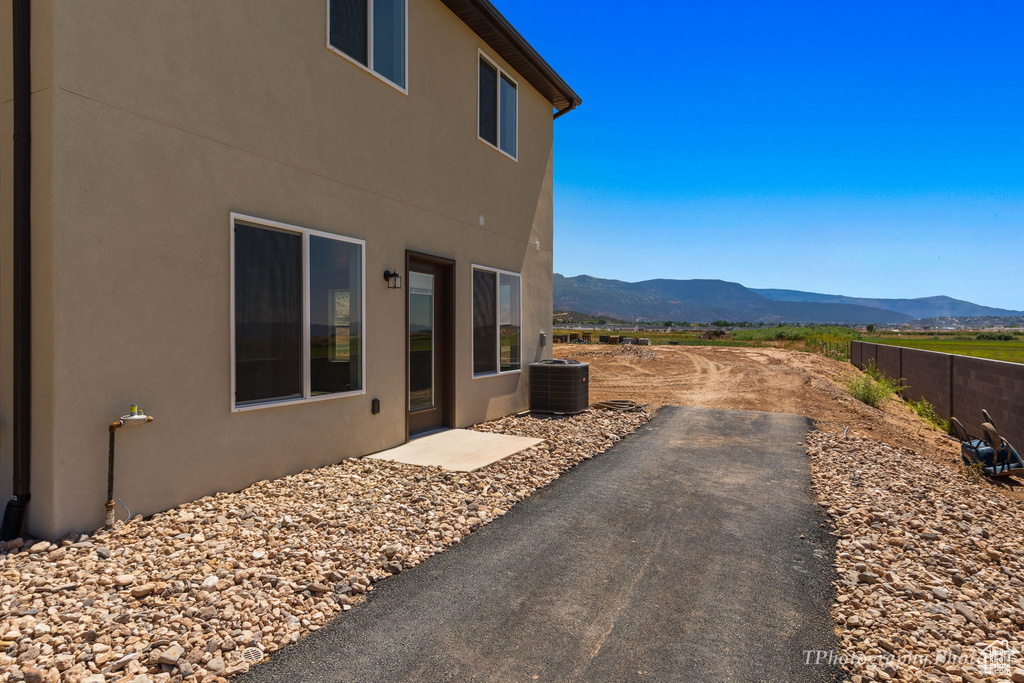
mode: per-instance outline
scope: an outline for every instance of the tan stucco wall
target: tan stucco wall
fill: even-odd
[[[53,294],[41,285],[49,311],[34,334],[51,363],[38,371],[40,411],[29,531],[51,536],[100,524],[105,497],[107,424],[135,401],[156,418],[150,425],[122,430],[117,437],[116,497],[144,515],[220,490],[237,490],[252,482],[384,449],[405,441],[405,292],[388,291],[380,273],[402,267],[407,248],[457,260],[457,425],[462,426],[526,408],[526,374],[473,380],[471,372],[471,264],[523,272],[524,365],[545,355],[537,336],[550,331],[552,248],[552,105],[519,77],[519,159],[514,162],[476,138],[477,49],[495,54],[437,0],[409,0],[409,92],[406,96],[325,47],[325,1],[230,0],[165,3],[96,0],[57,4],[53,118],[53,239],[39,247]],[[238,413],[230,412],[229,217],[232,211],[366,240],[366,395]],[[382,414],[370,415],[372,398],[381,398]]]

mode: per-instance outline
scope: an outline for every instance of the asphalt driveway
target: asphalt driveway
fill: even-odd
[[[811,493],[809,463],[802,442],[811,424],[807,418],[785,414],[664,407],[655,420],[606,453],[574,469],[456,547],[399,576],[378,584],[366,602],[239,679],[243,681],[828,681],[843,679],[842,672],[806,653],[836,648],[830,614],[833,544]]]

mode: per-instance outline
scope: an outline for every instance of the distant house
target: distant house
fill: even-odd
[[[107,477],[107,425],[137,403],[155,421],[117,433],[116,495],[135,513],[149,514],[198,497],[392,447],[427,429],[465,426],[527,407],[526,365],[550,353],[541,340],[552,321],[552,119],[580,104],[580,98],[486,0],[224,0],[186,3],[14,0],[19,20],[0,12],[0,49],[21,55],[2,70],[3,108],[0,141],[3,258],[0,299],[0,496],[28,502],[26,532],[51,537],[101,524]]]

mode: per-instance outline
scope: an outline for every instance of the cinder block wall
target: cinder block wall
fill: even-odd
[[[908,353],[903,356],[903,377],[914,376],[914,381],[907,380],[910,386],[904,391],[904,397],[916,401],[927,400],[934,405],[938,414],[947,417],[954,414],[951,402],[950,386],[952,354],[921,352],[923,353]]]
[[[891,377],[902,377],[909,386],[904,392],[906,398],[917,400],[925,399],[934,405],[938,414],[946,418],[954,415],[972,434],[978,434],[983,420],[981,410],[986,409],[992,416],[1000,433],[1020,451],[1024,444],[1024,364],[1014,363],[855,341],[851,345],[851,363],[862,369],[874,360],[881,371]]]
[[[887,376],[893,378],[903,377],[900,347],[893,346],[879,345],[876,350],[876,354],[875,358],[878,369]]]
[[[980,427],[982,408],[987,409],[992,416],[1001,434],[1020,451],[1024,444],[1024,365],[955,355],[952,359],[952,394],[954,398],[954,414],[970,428]],[[961,419],[960,414],[967,416],[968,420]]]

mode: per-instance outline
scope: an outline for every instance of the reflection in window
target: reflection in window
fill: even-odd
[[[350,391],[361,387],[361,300],[360,283],[361,247],[357,244],[311,235],[309,239],[310,354],[310,391],[312,396]]]
[[[522,332],[521,279],[519,274],[486,269],[476,267],[473,271],[473,306],[474,374],[479,375],[513,371],[521,369],[521,336]]]
[[[373,70],[392,82],[404,87],[406,82],[405,73],[406,64],[405,51],[405,0],[372,0],[373,8]]]
[[[310,233],[304,229],[278,225],[259,225],[257,219],[234,222],[234,405],[238,407],[358,391],[362,389],[362,243]],[[304,326],[308,325],[309,345],[305,343]],[[303,252],[308,251],[308,267],[303,264]]]
[[[367,0],[331,0],[329,21],[330,35],[329,41],[331,45],[361,64],[368,67],[368,15]]]
[[[234,285],[235,289],[235,350],[236,402],[240,404],[302,397],[303,388],[302,373],[303,354],[302,313],[302,235],[239,224],[235,228]]]
[[[407,47],[406,24],[406,0],[329,0],[329,43],[331,47],[373,71],[401,88],[406,88],[406,53]]]
[[[434,276],[429,274],[410,272],[408,277],[409,283],[409,361],[410,401],[409,408],[413,410],[433,407],[434,363]]]
[[[500,92],[500,148],[511,156],[516,156],[517,136],[517,94],[516,85],[506,76],[502,73]]]
[[[500,368],[502,372],[520,369],[521,306],[520,301],[520,276],[507,273],[500,273],[500,282],[499,312],[500,318]]]
[[[510,76],[481,55],[479,61],[478,106],[478,135],[483,140],[505,152],[513,158],[517,158],[517,102],[517,86]]]
[[[493,145],[497,146],[498,138],[497,79],[498,81],[497,69],[481,57],[479,71],[479,122],[478,133],[481,138]]]
[[[473,269],[473,306],[474,374],[497,373],[496,308],[495,304],[496,286],[496,272]]]

